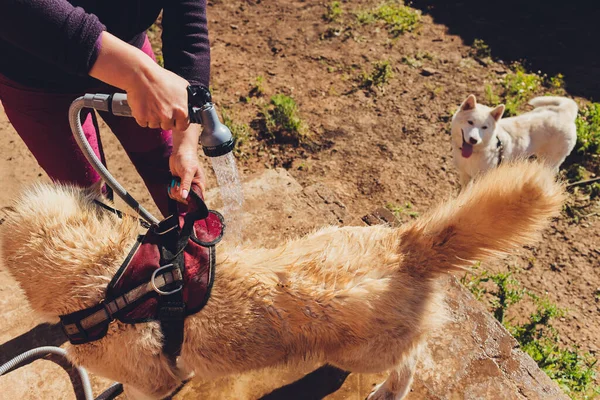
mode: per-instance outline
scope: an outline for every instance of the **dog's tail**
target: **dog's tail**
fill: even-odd
[[[520,161],[512,164],[506,164],[489,172],[476,180],[470,185],[456,198],[441,205],[425,216],[400,231],[400,252],[404,257],[400,267],[404,271],[427,278],[433,278],[442,273],[465,268],[475,261],[482,260],[490,256],[504,253],[533,241],[543,228],[548,224],[550,217],[557,215],[564,200],[564,189],[556,180],[552,170],[540,163]]]
[[[570,119],[575,120],[577,116],[578,111],[578,107],[576,102],[570,98],[555,96],[541,96],[533,99],[529,101],[529,104],[536,108],[545,107],[549,107],[553,109],[558,112],[566,112]]]

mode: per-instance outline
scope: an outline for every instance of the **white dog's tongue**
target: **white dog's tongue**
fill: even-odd
[[[469,158],[472,154],[473,150],[473,146],[463,141],[462,148],[462,156],[465,158]]]

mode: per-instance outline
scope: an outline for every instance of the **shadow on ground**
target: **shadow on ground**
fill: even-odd
[[[294,382],[279,388],[268,394],[258,400],[320,400],[339,389],[343,384],[350,373],[329,365],[325,365],[310,373],[298,380]]]
[[[598,50],[600,38],[600,8],[595,1],[579,0],[533,0],[521,1],[513,0],[497,1],[475,0],[413,0],[411,5],[434,17],[435,22],[448,26],[450,33],[460,35],[466,44],[472,44],[474,39],[483,39],[491,48],[493,57],[509,62],[522,60],[528,69],[554,75],[561,73],[565,76],[566,88],[570,94],[585,97],[592,100],[600,101],[600,54]]]

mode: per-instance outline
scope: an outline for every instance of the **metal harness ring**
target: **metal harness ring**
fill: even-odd
[[[168,296],[166,295],[171,295],[178,292],[178,291],[182,290],[183,286],[183,285],[179,286],[177,289],[170,291],[165,291],[161,290],[157,287],[155,282],[156,276],[158,272],[167,268],[173,267],[173,266],[172,262],[171,264],[167,264],[155,270],[152,274],[150,282],[152,286],[154,291],[161,295]]]

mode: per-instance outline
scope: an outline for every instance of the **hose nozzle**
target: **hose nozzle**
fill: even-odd
[[[228,127],[221,123],[216,112],[209,89],[202,85],[192,85],[188,87],[188,102],[190,122],[195,123],[201,123],[204,127],[200,138],[200,143],[206,156],[211,157],[218,157],[233,151],[234,143],[233,137]]]
[[[207,103],[199,110],[203,128],[200,138],[200,143],[202,146],[204,153],[207,157],[218,157],[226,154],[232,151],[235,143],[231,132],[227,126],[220,122],[213,103]]]

